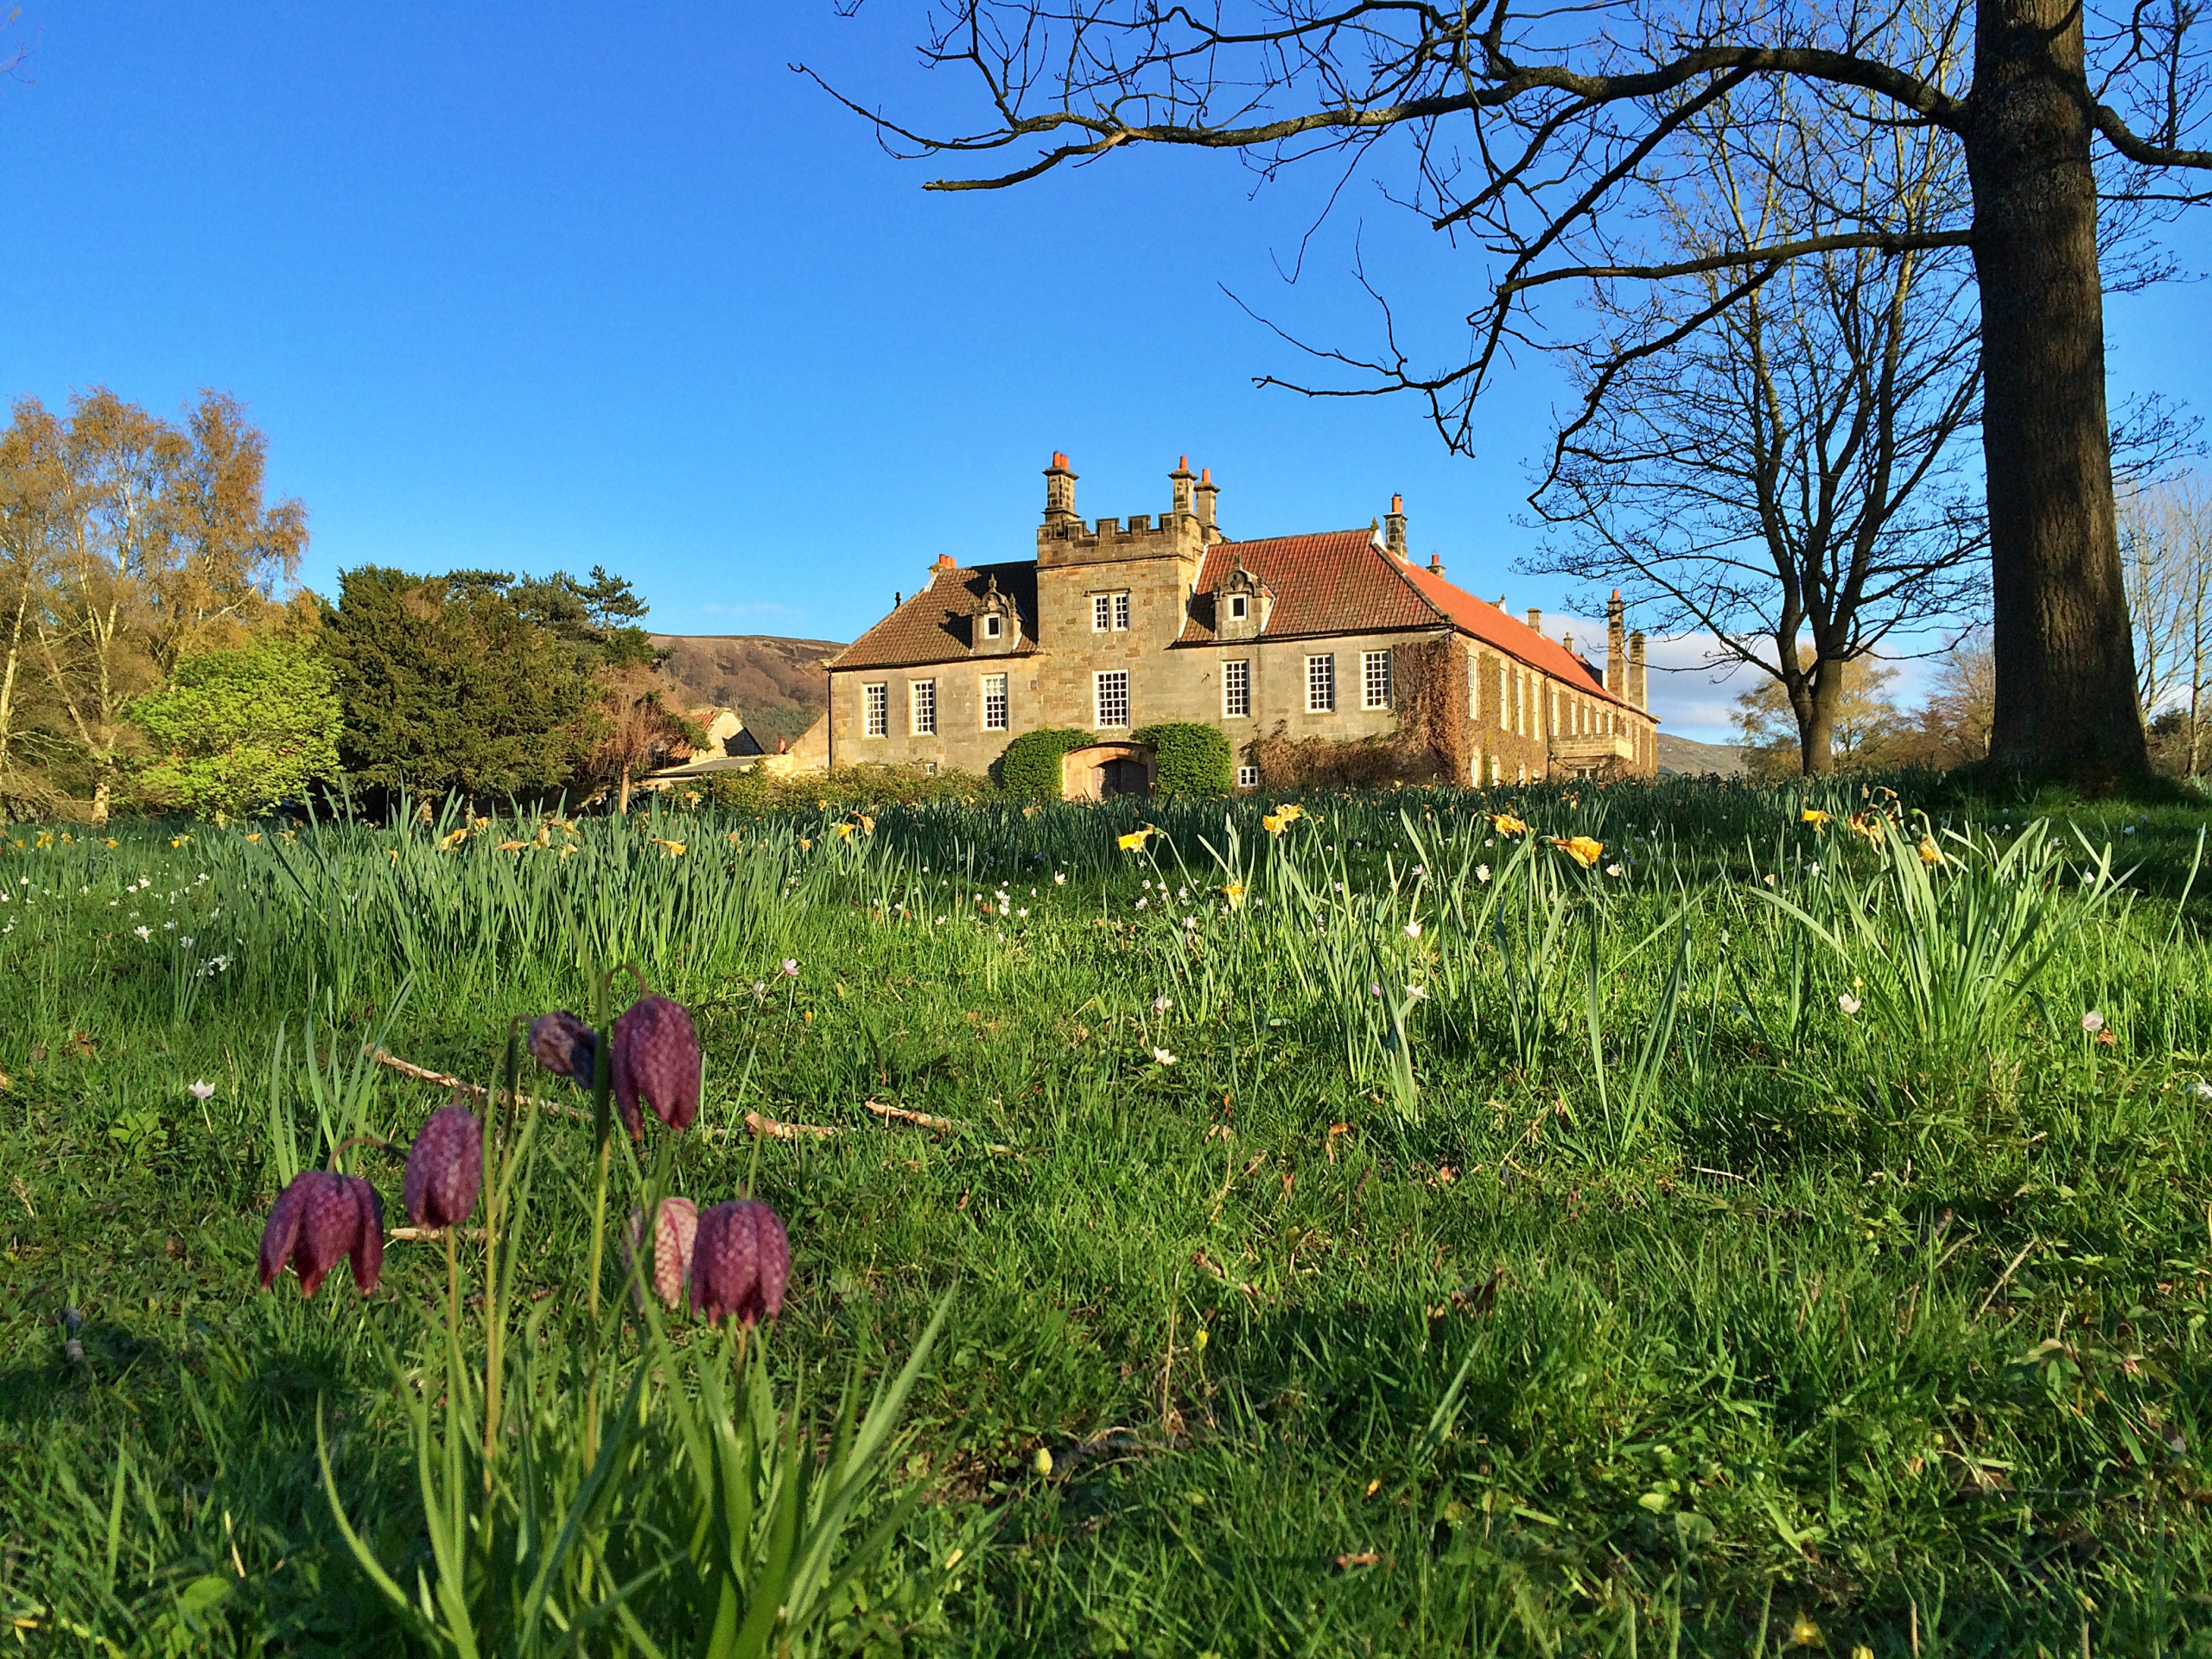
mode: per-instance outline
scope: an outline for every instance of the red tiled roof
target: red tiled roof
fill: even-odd
[[[970,654],[974,622],[991,580],[1014,602],[1021,619],[1022,639],[1007,655],[1023,655],[1036,649],[1036,566],[1033,560],[967,568],[933,566],[931,586],[908,598],[890,614],[827,662],[826,666],[836,670],[918,665],[963,658]]]
[[[1264,582],[1274,595],[1262,637],[1275,639],[1433,627],[1442,621],[1532,668],[1624,708],[1632,706],[1607,690],[1597,671],[1563,645],[1450,582],[1440,573],[1396,559],[1376,544],[1370,529],[1217,543],[1208,551],[1197,583],[1198,594],[1211,598],[1236,563]],[[1211,617],[1210,604],[1185,626],[1180,644],[1212,643],[1215,632],[1199,617]]]
[[[1442,575],[1416,565],[1391,561],[1431,605],[1464,632],[1534,668],[1626,709],[1633,706],[1608,690],[1592,667],[1557,642],[1448,582]]]
[[[1263,582],[1274,595],[1264,632],[1276,638],[1434,626],[1440,619],[1433,607],[1400,580],[1391,560],[1374,545],[1371,531],[1363,529],[1214,544],[1206,554],[1196,584],[1198,594],[1211,595],[1236,563]],[[1214,630],[1198,617],[1192,618],[1181,635],[1182,643],[1210,642]]]

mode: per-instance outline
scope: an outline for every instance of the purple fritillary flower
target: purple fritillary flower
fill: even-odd
[[[588,1091],[594,1085],[597,1035],[588,1024],[574,1014],[563,1010],[543,1015],[532,1022],[528,1039],[528,1050],[543,1067],[558,1076],[568,1077]]]
[[[482,1129],[478,1119],[464,1106],[453,1103],[433,1113],[418,1133],[406,1161],[403,1190],[404,1209],[415,1225],[443,1229],[460,1224],[473,1211],[480,1194],[482,1173]]]
[[[690,1296],[692,1313],[713,1322],[733,1316],[748,1327],[779,1313],[790,1272],[790,1250],[785,1226],[771,1207],[758,1201],[734,1201],[718,1205],[700,1216],[693,1254]]]
[[[652,1258],[644,1276],[665,1306],[675,1308],[681,1299],[691,1269],[700,1213],[693,1199],[671,1196],[659,1202]],[[634,1262],[642,1245],[644,1217],[642,1210],[632,1210],[628,1223],[628,1259]]]
[[[300,1173],[276,1201],[264,1230],[258,1258],[262,1288],[270,1288],[288,1262],[300,1279],[303,1294],[312,1297],[331,1268],[342,1257],[349,1259],[356,1285],[364,1295],[372,1294],[380,1277],[384,1238],[381,1203],[371,1185],[364,1179],[318,1170]]]
[[[690,1124],[698,1111],[702,1084],[702,1055],[690,1017],[679,1002],[649,994],[632,1002],[614,1025],[612,1054],[613,1089],[624,1121],[635,1140],[642,1135],[640,1096],[670,1128],[681,1131]]]

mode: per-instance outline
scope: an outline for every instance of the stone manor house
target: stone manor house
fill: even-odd
[[[1423,700],[1421,719],[1436,727],[1439,696],[1465,711],[1433,748],[1466,783],[1484,784],[1656,772],[1656,721],[1647,710],[1643,634],[1625,632],[1618,594],[1611,603],[1603,671],[1543,632],[1538,610],[1522,621],[1447,582],[1441,561],[1411,562],[1401,498],[1370,528],[1236,541],[1217,521],[1217,485],[1179,463],[1168,512],[1085,523],[1075,512],[1076,473],[1054,454],[1033,559],[964,565],[945,556],[928,573],[928,584],[830,661],[829,764],[921,764],[985,772],[1017,734],[1040,728],[1083,728],[1097,741],[1066,759],[1067,793],[1095,796],[1146,789],[1154,769],[1135,729],[1172,720],[1213,722],[1233,740],[1240,787],[1262,785],[1252,749],[1258,739],[1394,737],[1413,700],[1409,688],[1443,670],[1447,680]]]

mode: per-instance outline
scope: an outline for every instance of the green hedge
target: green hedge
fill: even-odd
[[[920,766],[869,764],[842,767],[826,772],[801,772],[777,778],[757,767],[745,771],[721,771],[674,784],[668,797],[671,806],[690,805],[693,793],[712,806],[754,814],[824,807],[842,810],[893,804],[950,800],[969,802],[988,798],[996,792],[988,778],[946,769],[932,773]]]
[[[1061,759],[1068,752],[1088,746],[1095,740],[1088,732],[1063,728],[1048,728],[1025,733],[1011,741],[998,764],[999,782],[1008,794],[1058,799],[1063,786]]]
[[[1176,721],[1149,726],[1133,733],[1134,739],[1154,746],[1158,763],[1157,791],[1166,796],[1224,796],[1233,792],[1233,748],[1228,737],[1216,727],[1204,722]]]

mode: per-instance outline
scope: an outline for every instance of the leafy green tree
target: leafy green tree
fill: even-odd
[[[136,783],[151,802],[185,808],[202,816],[245,816],[303,793],[337,774],[340,709],[330,667],[298,640],[269,636],[244,647],[208,652],[180,661],[168,685],[132,702],[129,715],[146,736],[154,756],[137,769]]]
[[[523,603],[532,586],[500,573],[470,571],[426,578],[385,567],[365,566],[342,574],[339,604],[326,616],[321,649],[335,676],[343,712],[340,757],[347,772],[370,789],[439,796],[450,791],[491,797],[557,791],[575,780],[594,733],[594,664],[567,641],[538,607]]]

